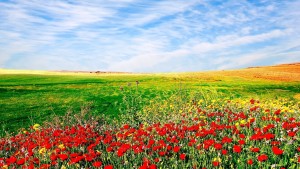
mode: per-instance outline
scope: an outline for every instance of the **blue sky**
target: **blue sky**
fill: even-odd
[[[92,70],[115,71],[144,72],[174,72],[233,69],[254,66],[269,65],[294,62],[300,62],[300,0],[176,0],[88,0],[84,1],[66,0],[0,0],[0,68],[50,70]]]

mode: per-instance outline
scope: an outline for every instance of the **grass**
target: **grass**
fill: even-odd
[[[0,141],[0,168],[105,168],[186,168],[300,168],[299,111],[300,78],[299,73],[300,64],[293,64],[271,67],[255,68],[230,71],[224,71],[189,73],[145,74],[110,73],[100,74],[67,72],[19,71],[8,70],[0,71],[0,107],[2,131]],[[4,134],[14,132],[9,136]]]
[[[260,70],[247,69],[234,71],[205,72],[195,73],[179,73],[157,74],[136,74],[114,73],[100,74],[78,73],[68,73],[37,71],[28,71],[0,70],[0,122],[2,129],[0,133],[2,137],[6,132],[15,132],[22,128],[26,128],[36,122],[40,122],[51,119],[54,116],[66,114],[69,111],[79,112],[81,108],[88,105],[90,108],[90,113],[97,116],[103,114],[110,117],[118,117],[120,113],[120,106],[123,101],[123,94],[120,90],[121,86],[129,90],[134,89],[137,81],[139,81],[139,94],[143,103],[142,107],[147,106],[151,100],[159,96],[161,99],[166,99],[179,90],[184,88],[186,92],[201,91],[213,91],[223,96],[234,98],[282,98],[297,99],[296,95],[300,93],[300,83],[298,79],[286,81],[286,79],[278,78],[280,80],[275,80],[277,75],[281,77],[283,72],[297,75],[293,77],[299,77],[297,71],[274,71],[274,67],[270,67],[273,73],[269,73],[267,68]],[[127,87],[129,82],[132,87]],[[267,72],[265,75],[261,72]],[[285,66],[289,68],[292,66]]]

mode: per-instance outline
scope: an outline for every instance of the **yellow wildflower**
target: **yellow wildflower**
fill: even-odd
[[[240,124],[241,123],[237,122],[236,121],[235,126],[239,126]]]
[[[241,120],[240,123],[241,124],[243,125],[247,123],[246,120]]]
[[[39,130],[40,126],[39,124],[34,124],[33,127],[34,130]]]
[[[220,162],[221,162],[221,158],[217,157],[213,159],[213,161]]]
[[[63,149],[65,148],[64,144],[60,144],[58,147],[58,148]]]
[[[47,148],[41,148],[39,151],[40,154],[45,154],[47,150],[45,149]]]

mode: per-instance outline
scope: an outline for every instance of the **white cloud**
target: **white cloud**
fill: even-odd
[[[300,1],[287,1],[280,3],[272,1],[266,1],[267,5],[258,6],[247,1],[225,1],[220,5],[214,5],[209,1],[201,1],[193,0],[188,2],[179,0],[171,1],[138,1],[134,0],[82,1],[69,3],[61,0],[47,2],[36,0],[17,0],[13,2],[0,2],[0,48],[0,67],[7,67],[11,65],[16,68],[73,69],[94,69],[124,71],[170,71],[173,67],[163,68],[157,66],[168,63],[179,66],[176,70],[185,70],[187,66],[176,62],[189,60],[188,70],[222,68],[232,68],[262,62],[269,57],[278,60],[283,56],[295,60],[300,60],[296,51],[283,52],[283,51],[299,44],[300,32],[298,28],[300,15],[298,8]],[[200,69],[197,65],[204,66]]]

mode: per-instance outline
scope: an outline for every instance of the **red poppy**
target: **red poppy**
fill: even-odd
[[[240,140],[238,141],[240,145],[244,145],[245,144],[245,140]]]
[[[268,158],[268,156],[264,154],[263,154],[261,155],[260,155],[257,157],[258,161],[262,162],[267,160]]]
[[[180,154],[180,159],[183,160],[185,159],[186,155],[187,154]]]
[[[17,158],[13,156],[12,156],[6,160],[6,163],[11,164],[16,162],[17,160]]]
[[[233,148],[233,152],[240,153],[242,150],[241,146],[237,145],[234,145]]]
[[[253,160],[251,159],[250,159],[246,162],[250,165],[254,164],[253,163]]]
[[[154,161],[155,162],[157,163],[161,160],[159,158],[155,158]]]
[[[174,152],[176,153],[180,151],[180,146],[175,146],[173,149]]]
[[[161,151],[158,153],[160,156],[163,156],[167,153],[165,151]]]
[[[259,152],[260,150],[260,148],[257,147],[249,149],[253,152]]]
[[[23,158],[19,160],[16,162],[18,165],[23,165],[25,162],[25,158]]]
[[[223,155],[225,155],[229,152],[227,150],[223,149],[222,152]]]
[[[288,132],[288,134],[290,137],[294,137],[296,134],[296,132]]]
[[[107,165],[103,167],[105,168],[103,169],[113,169],[113,165]]]
[[[155,164],[151,164],[149,167],[149,169],[157,169],[157,166]]]
[[[275,155],[282,155],[284,151],[280,149],[277,147],[272,147],[272,150]]]
[[[218,166],[219,166],[220,163],[218,161],[214,161],[212,162],[213,166],[217,167]]]
[[[232,141],[232,139],[228,137],[225,136],[222,140],[223,145],[225,143],[231,143]]]
[[[239,137],[242,139],[246,138],[245,137],[245,135],[243,134],[239,134]]]
[[[66,154],[65,154],[59,154],[58,157],[63,161],[69,158],[68,157]]]
[[[216,143],[215,145],[214,143],[214,148],[218,150],[222,149],[222,144]]]
[[[94,167],[101,167],[102,166],[102,162],[98,161],[95,161],[93,164]]]

